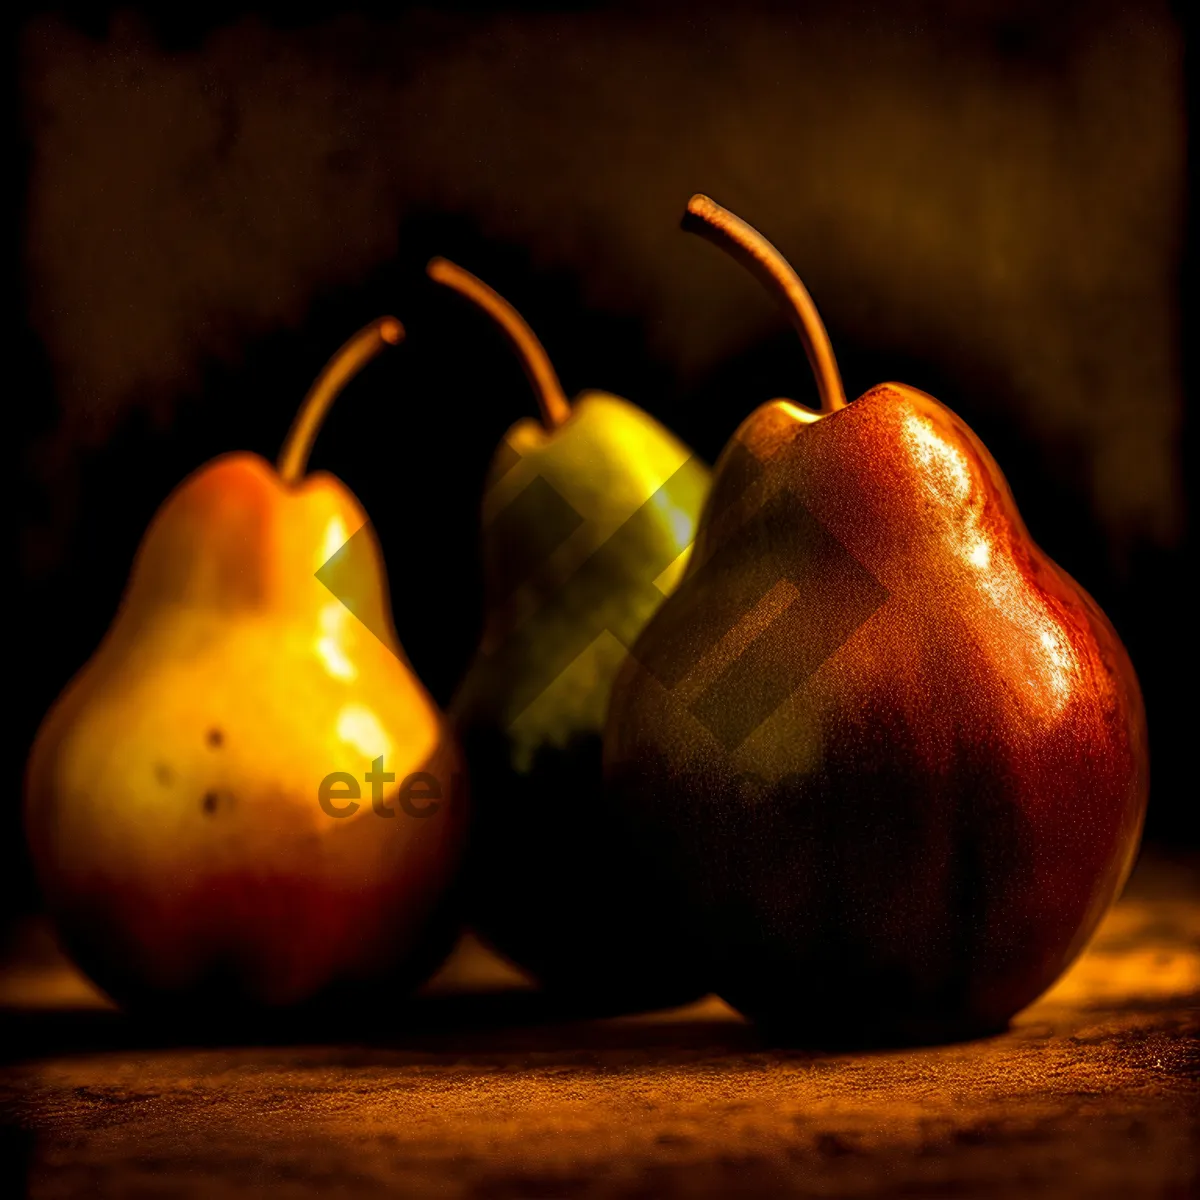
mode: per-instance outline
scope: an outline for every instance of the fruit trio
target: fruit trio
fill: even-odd
[[[127,1006],[235,1011],[316,1005],[335,997],[414,985],[437,965],[464,920],[568,1003],[609,1011],[682,1002],[712,989],[773,1032],[810,1041],[935,1039],[995,1029],[1049,986],[1080,950],[1126,879],[1138,846],[1148,787],[1145,719],[1136,677],[1117,635],[1090,597],[1032,543],[997,464],[964,423],[930,396],[901,384],[881,384],[848,405],[828,337],[806,289],[771,243],[707,197],[692,197],[684,224],[730,251],[776,293],[799,333],[818,383],[819,409],[774,399],[741,423],[712,471],[644,410],[604,392],[567,399],[539,340],[506,301],[458,266],[434,259],[429,275],[484,310],[508,336],[531,381],[542,417],[510,428],[489,468],[483,504],[484,631],[448,716],[439,712],[407,662],[392,625],[384,564],[365,512],[338,479],[303,472],[320,421],[339,388],[402,328],[387,317],[352,338],[313,385],[274,469],[253,454],[227,454],[193,474],[164,503],[141,543],[121,607],[103,643],[43,720],[26,770],[26,822],[35,869],[65,945],[101,987]],[[440,801],[430,819],[379,821],[368,804],[333,822],[313,800],[320,781],[363,778],[380,757],[399,781],[424,780]]]

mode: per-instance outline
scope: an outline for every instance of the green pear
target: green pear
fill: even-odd
[[[629,647],[683,575],[711,473],[692,451],[642,409],[614,395],[589,390],[568,403],[547,354],[516,310],[478,279],[441,258],[429,265],[430,277],[467,297],[498,321],[521,359],[539,400],[542,420],[522,419],[507,432],[488,470],[481,511],[485,616],[480,646],[450,707],[466,752],[477,801],[468,874],[472,920],[492,944],[560,996],[604,1007],[645,1007],[689,999],[702,990],[654,914],[663,907],[626,883],[645,874],[625,868],[631,848],[611,830],[601,780],[601,741],[612,685]]]

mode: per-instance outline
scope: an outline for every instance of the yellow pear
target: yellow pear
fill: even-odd
[[[451,931],[445,903],[463,847],[466,813],[458,751],[443,717],[408,663],[393,630],[383,559],[366,514],[352,493],[331,474],[303,474],[318,426],[338,390],[382,347],[404,336],[399,322],[385,317],[358,333],[331,361],[305,400],[275,468],[252,453],[230,453],[198,469],[166,499],[141,542],[119,612],[99,648],[52,707],[34,742],[26,777],[26,824],[36,872],[64,944],[97,983],[120,1002],[211,1008],[298,1005],[380,980],[409,981],[431,967]]]

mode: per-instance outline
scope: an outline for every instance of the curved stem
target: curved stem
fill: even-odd
[[[317,432],[333,401],[349,381],[386,346],[398,344],[404,338],[404,328],[395,317],[385,316],[374,321],[352,336],[327,363],[305,397],[289,431],[277,460],[277,471],[285,483],[294,484],[303,476]]]
[[[821,412],[827,414],[846,406],[846,398],[830,339],[811,297],[794,270],[780,252],[754,228],[703,194],[695,194],[688,203],[683,228],[705,237],[728,252],[745,266],[766,286],[774,292],[798,331],[817,382]]]
[[[485,283],[469,272],[444,258],[435,257],[427,264],[427,275],[436,282],[452,289],[471,301],[490,316],[502,329],[519,358],[537,397],[544,425],[549,431],[556,428],[570,417],[570,405],[547,353],[530,327],[512,305]]]

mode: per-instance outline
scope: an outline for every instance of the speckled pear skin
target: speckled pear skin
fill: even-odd
[[[633,404],[603,392],[578,396],[567,422],[551,432],[529,419],[511,429],[490,469],[484,499],[483,550],[486,619],[480,647],[451,706],[472,778],[473,814],[468,873],[471,919],[486,939],[566,1002],[596,1010],[643,1008],[689,1000],[704,990],[691,974],[690,959],[662,935],[658,918],[662,906],[637,885],[645,873],[628,868],[631,848],[611,822],[601,782],[601,737],[613,678],[634,639],[682,574],[710,477],[708,468],[653,418]]]
[[[48,712],[32,749],[26,775],[25,821],[38,879],[66,947],[97,984],[126,1007],[220,1019],[245,1013],[381,1000],[430,972],[456,935],[455,886],[466,834],[465,770],[451,728],[409,666],[392,625],[383,560],[363,509],[341,481],[321,472],[289,485],[257,455],[236,452],[213,461],[182,482],[161,506],[142,541],[120,610],[100,647]],[[441,807],[426,819],[399,812],[397,789],[414,772],[426,772],[441,783]],[[339,770],[357,778],[362,793],[356,812],[335,818],[321,809],[318,792],[323,777]],[[351,534],[366,528],[358,553],[339,579],[341,601],[314,574]],[[392,817],[376,816],[364,775],[378,753],[394,776],[381,797]]]
[[[720,458],[686,580],[649,623],[616,680],[605,736],[604,765],[613,810],[682,902],[696,944],[705,946],[718,994],[782,1036],[818,1043],[939,1039],[995,1029],[1047,988],[1076,956],[1123,885],[1138,849],[1149,784],[1145,715],[1134,670],[1114,630],[1091,598],[1032,542],[995,460],[961,420],[935,399],[904,385],[886,384],[811,424],[784,401],[762,406],[745,421]],[[795,688],[777,705],[771,672],[796,671]],[[731,665],[759,651],[757,672],[730,676]],[[809,519],[820,536],[794,537]],[[846,553],[830,555],[828,534]]]

